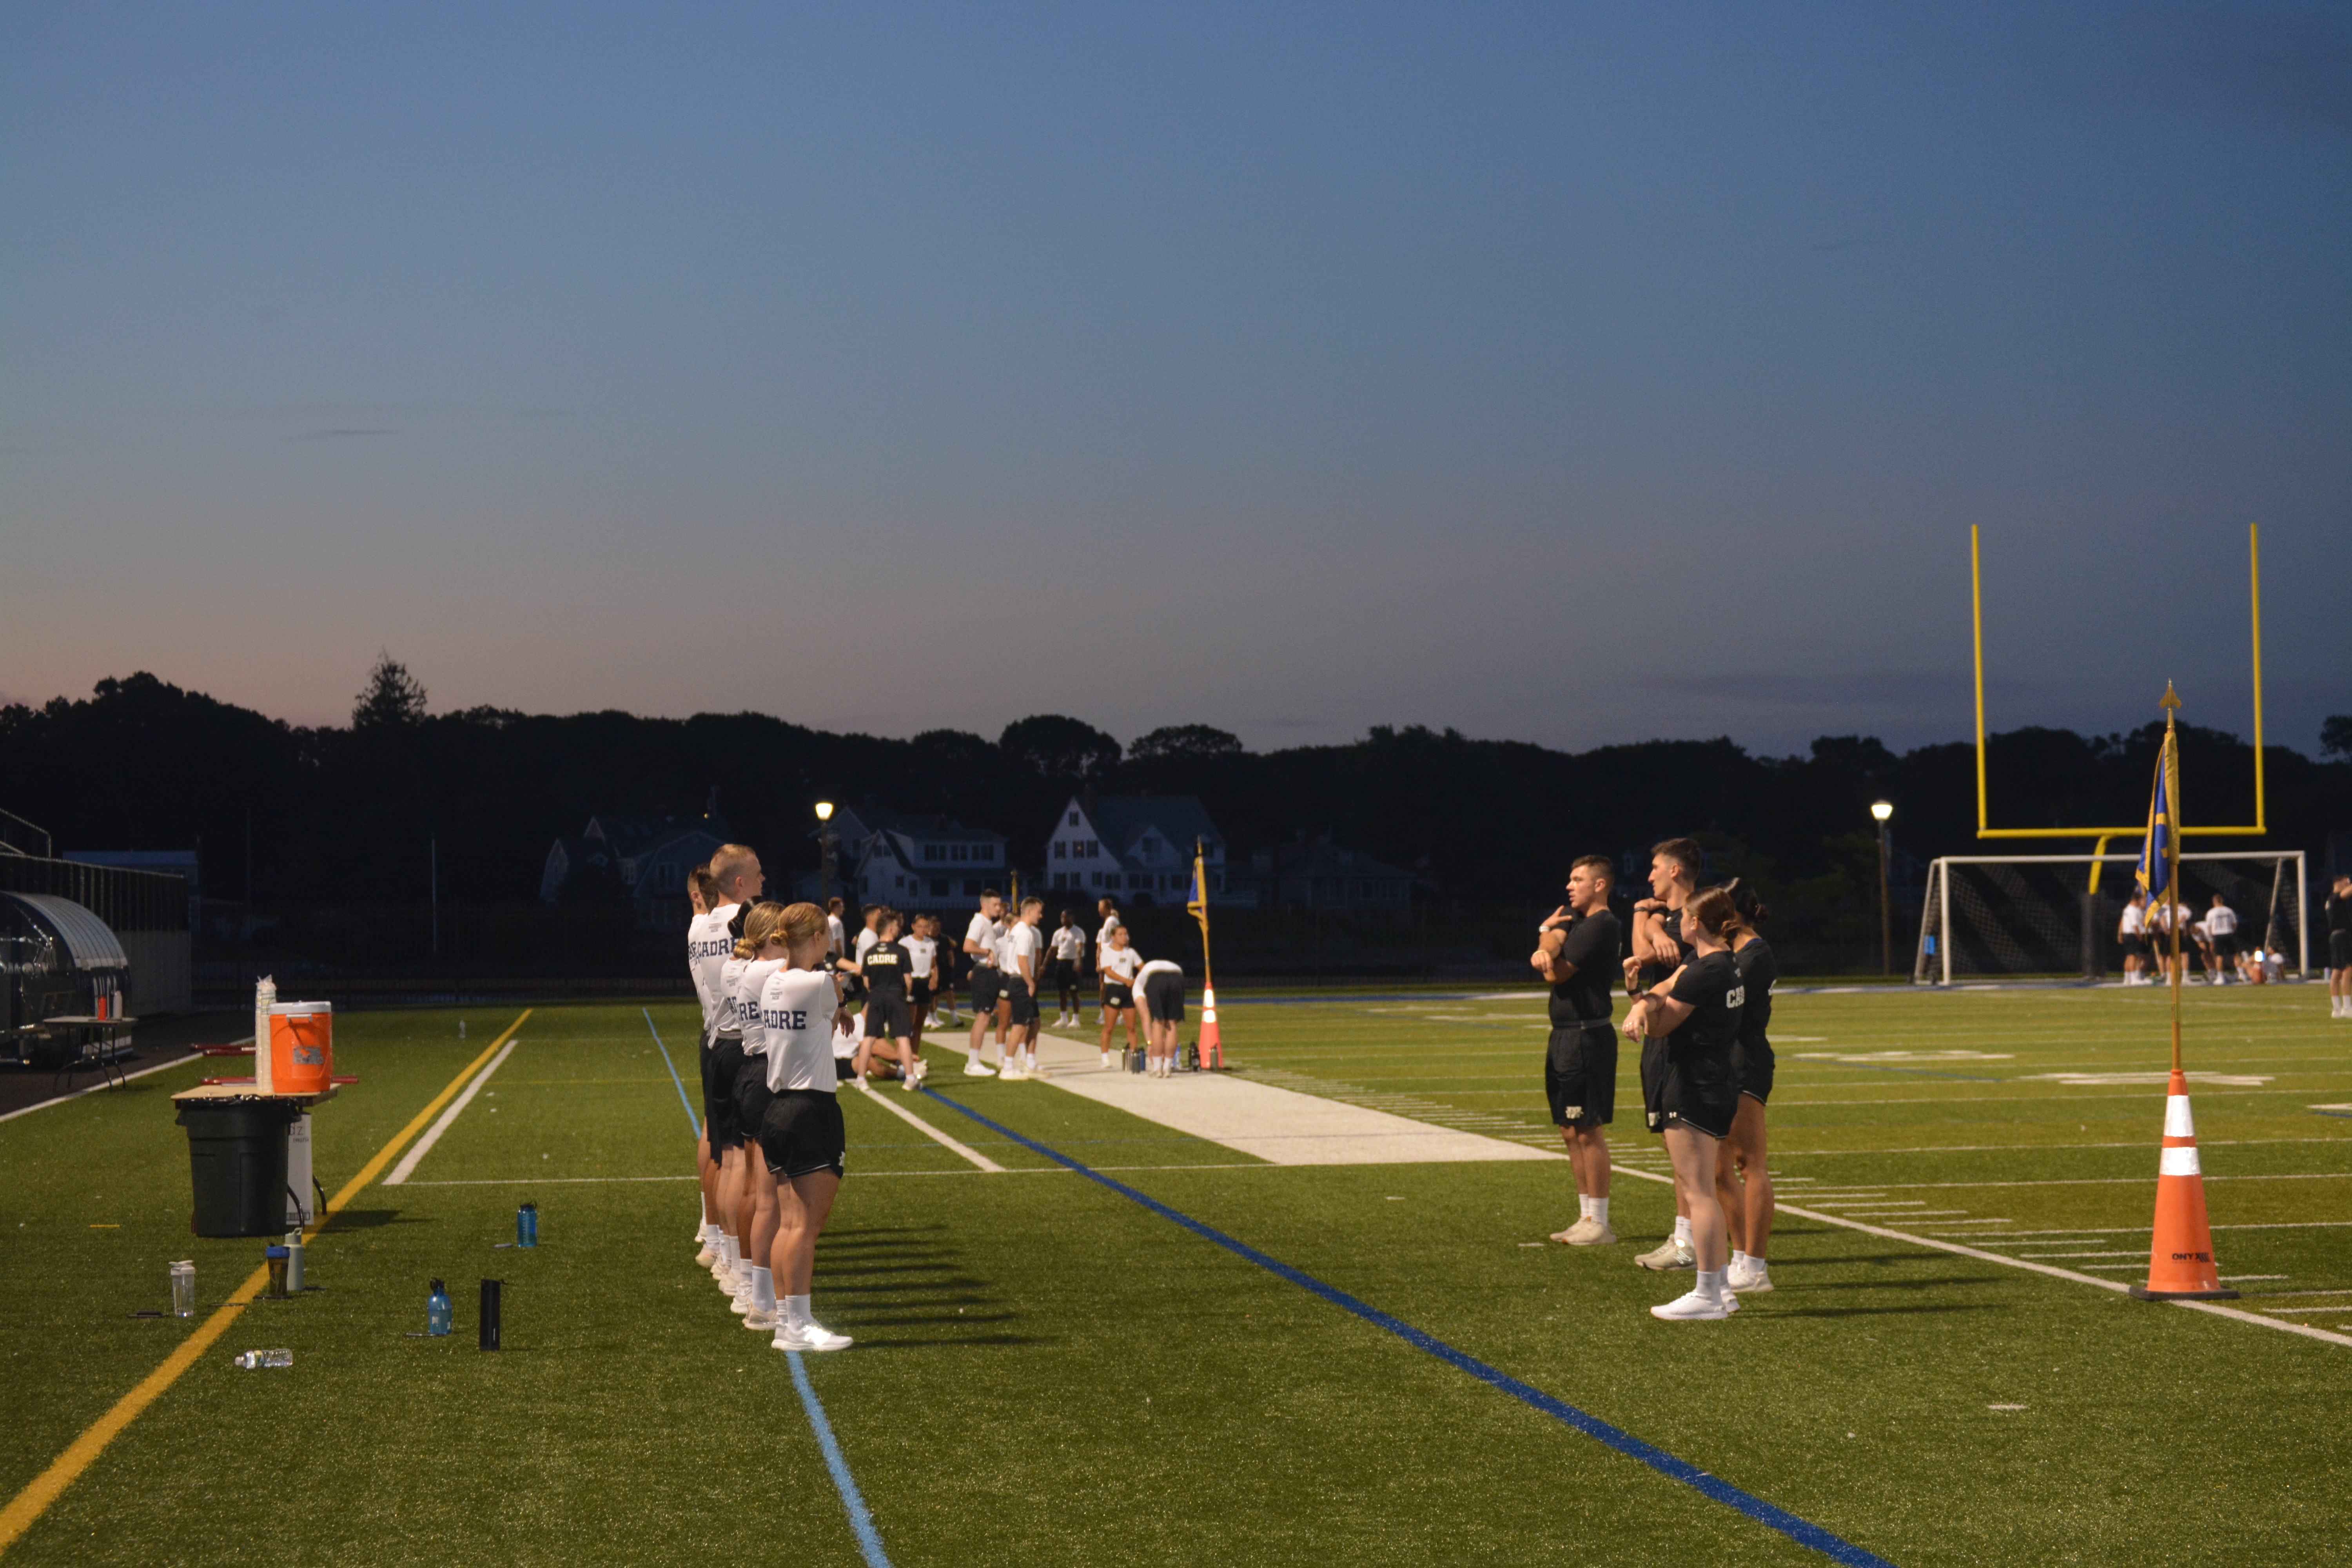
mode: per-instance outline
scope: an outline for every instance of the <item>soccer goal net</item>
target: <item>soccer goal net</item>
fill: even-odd
[[[2137,855],[2080,856],[1941,857],[1930,864],[1913,977],[1916,983],[1950,984],[1959,980],[2033,974],[2103,976],[2120,968],[2119,921],[2132,892]],[[2185,919],[2202,918],[2218,892],[2237,918],[2237,947],[2282,952],[2285,968],[2299,975],[2306,973],[2309,957],[2305,912],[2308,906],[2305,858],[2301,851],[2257,853],[2188,853],[2181,856],[2179,899]],[[2101,865],[2098,889],[2090,890],[2093,865]]]

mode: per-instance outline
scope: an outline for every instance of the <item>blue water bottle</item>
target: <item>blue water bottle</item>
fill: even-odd
[[[432,1337],[447,1336],[452,1331],[452,1306],[443,1280],[436,1279],[430,1281],[430,1292],[428,1300],[428,1335]]]
[[[523,1248],[530,1248],[536,1246],[538,1217],[535,1203],[526,1202],[520,1206],[517,1218],[517,1247]]]

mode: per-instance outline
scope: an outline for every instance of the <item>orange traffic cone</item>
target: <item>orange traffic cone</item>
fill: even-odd
[[[1213,988],[1207,988],[1203,992],[1202,1016],[1197,1047],[1202,1069],[1222,1069],[1223,1066]]]
[[[2170,1075],[2152,1241],[2149,1276],[2146,1287],[2134,1287],[2129,1293],[2143,1300],[2235,1300],[2240,1292],[2221,1287],[2213,1256],[2200,1163],[2185,1077],[2177,1068]]]

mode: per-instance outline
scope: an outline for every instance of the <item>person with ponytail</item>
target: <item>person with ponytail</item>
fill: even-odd
[[[1774,1194],[1768,1165],[1766,1106],[1774,1079],[1775,1058],[1768,1035],[1778,962],[1756,928],[1769,913],[1753,887],[1738,878],[1725,887],[1737,914],[1729,942],[1744,992],[1739,1034],[1731,1057],[1739,1094],[1729,1137],[1725,1141],[1717,1166],[1717,1191],[1725,1212],[1729,1252],[1725,1286],[1732,1292],[1767,1292],[1772,1289],[1765,1260],[1774,1214]]]
[[[766,981],[785,964],[789,953],[782,931],[785,906],[764,900],[753,906],[745,916],[743,932],[723,973],[735,999],[743,1058],[731,1089],[737,1124],[756,1138],[772,1096],[767,1085],[767,1032],[759,1010]],[[738,1231],[749,1266],[732,1296],[731,1309],[750,1330],[772,1331],[779,1321],[771,1257],[778,1223],[776,1184],[763,1160],[754,1156],[746,1160],[742,1194],[738,1206]]]
[[[832,1042],[837,1026],[846,1021],[829,957],[830,937],[824,910],[810,903],[795,903],[783,910],[779,928],[786,951],[785,962],[762,985],[759,1003],[771,1098],[758,1131],[758,1146],[774,1183],[779,1222],[769,1258],[773,1286],[782,1299],[772,1348],[785,1351],[832,1351],[848,1347],[852,1337],[829,1331],[811,1316],[814,1253],[845,1175],[845,1130],[835,1092],[839,1079]]]
[[[1663,1135],[1673,1166],[1678,1205],[1687,1215],[1696,1277],[1693,1289],[1681,1297],[1651,1309],[1653,1315],[1666,1321],[1721,1321],[1738,1309],[1737,1298],[1723,1289],[1727,1254],[1724,1212],[1716,1194],[1718,1143],[1730,1134],[1739,1094],[1732,1062],[1745,993],[1727,940],[1738,921],[1732,898],[1720,889],[1710,889],[1685,900],[1679,910],[1679,943],[1685,956],[1672,973],[1636,1000],[1622,1026],[1627,1035],[1645,1042],[1641,1071],[1648,1126]]]

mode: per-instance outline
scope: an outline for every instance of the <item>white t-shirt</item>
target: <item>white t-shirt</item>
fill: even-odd
[[[746,1056],[764,1056],[767,1047],[767,1033],[760,1002],[766,981],[787,962],[782,958],[752,961],[730,961],[729,968],[735,975],[731,987]]]
[[[1087,940],[1083,929],[1074,923],[1058,928],[1052,938],[1053,957],[1066,962],[1075,962],[1083,958],[1086,952]]]
[[[1045,942],[1037,927],[1025,921],[1016,921],[1008,929],[999,956],[1000,966],[1007,976],[1022,974],[1025,959],[1027,976],[1033,981],[1037,977],[1039,953]]]
[[[2265,953],[2261,961],[2261,967],[2268,982],[2279,982],[2283,980],[2284,956],[2282,952],[2273,951]]]
[[[928,979],[931,975],[936,957],[937,943],[931,939],[917,937],[901,937],[900,942],[909,954],[909,976],[919,979]]]
[[[845,927],[839,916],[827,914],[829,950],[838,955],[845,952]]]
[[[2239,922],[2234,911],[2225,905],[2216,905],[2205,914],[2203,924],[2209,936],[2234,935]]]
[[[1098,963],[1101,973],[1107,980],[1114,980],[1121,984],[1131,984],[1143,961],[1140,954],[1132,948],[1106,947],[1102,952]]]
[[[856,940],[852,956],[855,961],[862,963],[867,952],[881,940],[874,929],[862,928]]]
[[[688,934],[689,972],[703,1008],[705,1034],[735,1028],[733,998],[722,988],[720,969],[733,952],[734,939],[727,928],[740,905],[730,904],[691,919]]]
[[[2126,905],[2121,917],[2120,929],[2123,933],[2127,935],[2143,933],[2147,924],[2143,906],[2134,903]]]
[[[996,962],[996,944],[1002,933],[1001,924],[976,911],[968,927],[964,942],[980,949],[973,956],[976,964],[993,966]]]
[[[769,1088],[777,1093],[794,1089],[834,1092],[838,1081],[831,1042],[837,999],[832,977],[823,972],[781,968],[768,977],[761,989],[760,1005],[765,1034]]]

